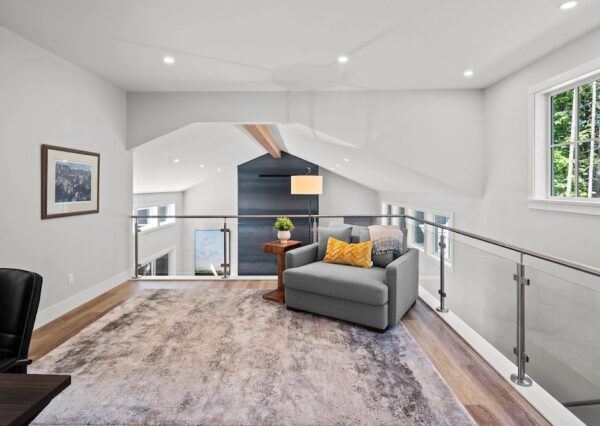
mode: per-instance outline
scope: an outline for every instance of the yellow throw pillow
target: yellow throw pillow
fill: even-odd
[[[341,241],[329,236],[328,240],[326,254],[322,262],[340,264],[369,268],[372,266],[371,256],[372,248],[372,241],[368,241],[360,243],[352,244]]]

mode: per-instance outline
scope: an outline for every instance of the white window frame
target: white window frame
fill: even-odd
[[[435,251],[435,228],[431,225],[426,225],[424,230],[425,238],[423,246],[415,242],[414,220],[406,223],[407,235],[407,243],[410,248],[415,248],[429,258],[433,259],[439,263],[441,257]],[[416,211],[424,212],[424,220],[435,222],[435,215],[449,217],[450,227],[454,226],[454,213],[449,211],[445,211],[429,208],[412,206],[405,203],[400,203],[383,200],[381,206],[382,214],[387,214],[386,206],[391,205],[393,214],[398,214],[399,208],[404,208],[406,215],[415,217]],[[445,261],[446,266],[453,271],[454,253],[453,234],[446,242],[450,244],[448,257]],[[382,221],[383,225],[387,223]],[[392,224],[398,224],[397,222]]]
[[[162,202],[160,203],[155,203],[139,205],[134,207],[134,215],[138,215],[138,211],[141,209],[149,209],[150,211],[149,216],[153,216],[158,215],[158,211],[159,207],[167,206],[169,211],[171,208],[173,212],[169,212],[169,215],[176,215],[176,203],[172,202]],[[175,225],[176,221],[174,217],[161,223],[160,219],[149,219],[149,221],[152,221],[152,224],[141,227],[139,233],[142,234],[159,230],[171,226]]]
[[[552,120],[551,115],[551,96],[595,80],[600,79],[600,58],[560,74],[531,87],[528,91],[529,105],[529,145],[530,156],[529,179],[529,196],[528,205],[530,209],[538,209],[581,214],[600,215],[600,199],[583,197],[554,197],[551,193],[551,184],[550,180],[552,163],[551,157],[550,144]]]

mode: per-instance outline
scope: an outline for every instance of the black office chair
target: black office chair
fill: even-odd
[[[27,367],[32,361],[27,358],[35,320],[40,300],[42,281],[42,277],[36,273],[14,269],[0,268],[0,373],[27,373]]]

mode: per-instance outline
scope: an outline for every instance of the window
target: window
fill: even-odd
[[[155,206],[136,208],[136,216],[175,216],[175,204],[160,204],[162,205]],[[138,222],[140,232],[144,232],[174,223],[175,223],[175,218],[149,218],[139,217]]]
[[[415,220],[403,218],[391,218],[391,224],[407,230],[407,238],[409,246],[420,249],[425,255],[435,259],[439,263],[440,250],[439,245],[441,237],[441,229]],[[452,227],[453,217],[452,213],[421,208],[405,207],[390,203],[382,203],[382,214],[403,215],[415,217],[417,219],[433,222],[450,227]],[[448,231],[444,231],[446,245],[444,253],[445,262],[448,266],[452,266],[452,237]],[[383,224],[388,224],[388,221],[382,221]]]
[[[425,224],[418,221],[414,221],[414,244],[423,248],[425,244],[425,232],[424,234]],[[415,211],[415,218],[418,219],[425,220],[425,213],[422,211]]]
[[[550,145],[550,195],[554,197],[593,198],[600,198],[600,186],[599,125],[600,121],[599,94],[600,79],[589,82],[552,95],[550,101],[550,118],[551,122]]]
[[[138,275],[141,276],[153,276],[153,264],[152,262],[148,262],[138,268]]]
[[[142,217],[138,218],[138,222],[140,233],[157,227],[158,225],[157,219],[151,218]],[[145,208],[138,208],[135,215],[142,216],[152,216],[156,215],[156,207],[149,207]]]
[[[436,227],[434,230],[434,252],[438,257],[440,254],[440,245],[442,230]],[[446,226],[450,226],[450,219],[448,216],[440,215],[435,214],[435,223]],[[444,258],[449,259],[450,248],[450,244],[451,240],[448,236],[448,232],[444,231],[445,238],[445,243]]]
[[[532,163],[530,167],[530,208],[600,215],[600,58],[545,81],[529,89],[530,103],[530,144]]]
[[[158,207],[158,216],[174,216],[175,214],[175,204],[169,204],[167,205],[162,205]],[[175,222],[175,218],[160,218],[159,221],[159,226],[168,224],[173,223]]]
[[[158,257],[155,261],[155,275],[160,276],[168,276],[169,274],[170,257],[170,253],[167,253],[162,256]]]
[[[175,247],[171,247],[165,251],[163,251],[143,260],[138,268],[138,276],[166,276],[175,274]]]

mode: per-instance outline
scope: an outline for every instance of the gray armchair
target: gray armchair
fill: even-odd
[[[401,256],[382,267],[363,268],[351,266],[325,263],[318,260],[318,242],[286,253],[286,270],[283,275],[287,309],[305,311],[361,324],[377,331],[383,331],[389,326],[395,325],[416,301],[418,290],[418,249],[408,249]]]

